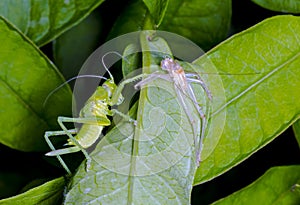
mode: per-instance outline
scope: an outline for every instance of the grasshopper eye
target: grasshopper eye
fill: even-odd
[[[120,105],[124,100],[124,98],[121,94],[118,99],[117,105]]]
[[[115,91],[117,87],[115,83],[113,82],[114,81],[108,80],[104,82],[102,86],[106,91],[107,92],[109,97],[111,97]]]

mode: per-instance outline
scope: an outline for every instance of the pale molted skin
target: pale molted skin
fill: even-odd
[[[212,96],[210,91],[206,85],[197,73],[185,73],[184,70],[177,61],[171,58],[167,57],[161,61],[161,69],[167,71],[169,74],[154,73],[150,74],[147,78],[143,79],[142,81],[135,85],[135,87],[141,87],[158,78],[160,78],[174,83],[174,87],[178,98],[180,103],[184,110],[193,128],[194,142],[195,149],[196,155],[196,163],[198,167],[201,160],[201,153],[203,145],[203,140],[205,132],[207,125],[207,118],[202,108],[198,103],[192,87],[190,83],[196,83],[201,85],[205,92],[209,100],[212,100]],[[192,100],[193,104],[197,111],[201,120],[202,120],[201,125],[201,129],[200,134],[195,123],[196,122],[193,118],[186,104],[185,96],[189,97]]]

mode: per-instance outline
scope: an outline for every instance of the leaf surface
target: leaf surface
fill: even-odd
[[[62,83],[64,79],[54,66],[35,45],[20,33],[11,25],[0,17],[0,38],[1,42],[0,49],[0,122],[1,120],[0,142],[12,148],[24,151],[30,151],[45,150],[47,146],[43,137],[45,130],[57,128],[57,124],[56,120],[58,114],[65,115],[69,114],[71,110],[68,106],[71,102],[71,93],[68,85],[62,88],[52,96],[44,108],[43,104],[48,94]]]
[[[262,176],[254,182],[241,190],[238,191],[229,196],[218,201],[212,204],[216,205],[237,204],[245,205],[249,205],[253,204],[255,198],[255,204],[260,205],[277,205],[281,204],[290,205],[295,205],[300,203],[300,194],[299,190],[300,176],[300,166],[287,166],[285,167],[274,167],[270,169]]]
[[[169,0],[143,0],[143,1],[148,8],[150,12],[151,16],[153,16],[154,20],[155,23],[157,27],[159,26],[163,19],[169,2]]]
[[[0,15],[3,16],[18,27],[22,32],[38,45],[41,46],[49,42],[70,28],[78,23],[82,20],[93,10],[104,1],[102,0],[59,0],[37,1],[4,0],[0,1]]]
[[[0,204],[6,205],[25,204],[23,205],[38,204],[57,204],[61,202],[61,196],[62,196],[65,184],[65,179],[62,177],[55,179],[37,187],[31,189],[23,193],[16,196],[0,200]]]
[[[201,0],[170,0],[169,5],[164,18],[159,29],[164,30],[178,34],[183,36],[191,40],[199,45],[203,50],[207,50],[221,41],[227,36],[229,29],[231,18],[231,1],[229,0],[219,1],[215,0],[211,1]]]
[[[277,16],[266,20],[243,32],[237,34],[208,52],[207,56],[221,73],[228,73],[233,75],[220,75],[222,79],[226,98],[226,103],[213,113],[212,122],[219,114],[226,113],[225,125],[221,136],[216,146],[210,146],[211,139],[208,136],[204,142],[203,161],[196,174],[195,180],[195,184],[203,183],[223,173],[234,166],[238,164],[266,145],[279,135],[299,118],[300,104],[299,80],[300,72],[298,65],[300,61],[300,25],[300,18],[292,16]],[[201,57],[195,64],[201,64]],[[235,74],[247,74],[245,75],[234,75]]]
[[[288,13],[300,13],[300,2],[297,0],[287,0],[283,1],[279,0],[251,0],[255,3],[259,5],[264,8],[275,11],[283,12]]]

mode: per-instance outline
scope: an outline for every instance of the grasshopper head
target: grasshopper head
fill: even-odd
[[[180,70],[181,68],[181,67],[176,61],[171,58],[165,58],[165,59],[161,61],[161,66],[162,70],[165,70],[169,72],[169,71],[173,71]]]
[[[112,79],[108,79],[108,80],[104,82],[102,86],[107,92],[108,93],[108,97],[111,98],[116,90],[117,89],[117,85],[115,83]],[[121,104],[123,102],[124,98],[121,94],[118,99],[117,105]]]

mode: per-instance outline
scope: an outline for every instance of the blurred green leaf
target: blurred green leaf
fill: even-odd
[[[191,40],[200,46],[202,49],[207,50],[218,43],[225,39],[228,34],[231,20],[231,0],[225,0],[221,1],[217,0],[213,0],[209,1],[205,0],[170,0],[166,13],[161,25],[158,29],[176,33],[185,37]]]
[[[144,26],[144,21],[147,15],[148,11],[147,7],[145,5],[142,1],[138,0],[135,0],[128,4],[128,5],[124,11],[123,11],[114,24],[109,34],[109,39],[113,38],[120,35],[135,31],[143,30]]]
[[[0,0],[0,15],[3,16],[18,27],[22,32],[38,45],[41,46],[51,41],[58,36],[73,26],[77,24],[82,20],[93,10],[105,0],[58,0],[40,1],[36,1],[4,0]]]
[[[65,185],[65,179],[62,177],[55,179],[44,184],[40,186],[36,187],[16,196],[0,200],[0,204],[7,205],[13,205],[20,204],[24,205],[43,204],[60,204],[61,202],[62,197]]]
[[[170,0],[143,0],[143,1],[148,8],[152,17],[154,18],[154,21],[157,27],[160,25],[164,17],[169,1]]]
[[[138,48],[133,44],[129,44],[125,49],[122,56],[125,57],[122,61],[122,73],[124,77],[125,77],[138,68],[139,59],[138,52]]]
[[[67,79],[75,76],[78,74],[81,67],[87,58],[99,45],[99,41],[102,28],[102,21],[101,17],[98,12],[93,12],[79,24],[64,33],[59,37],[55,40],[53,45],[54,59],[55,63],[62,73]]]
[[[68,85],[62,88],[49,98],[48,102],[44,108],[43,104],[48,94],[62,83],[64,79],[54,66],[35,45],[20,33],[11,25],[3,19],[0,18],[0,39],[1,43],[0,48],[0,117],[1,124],[0,135],[0,142],[12,148],[24,151],[30,151],[45,150],[47,146],[43,137],[45,130],[56,128],[57,124],[56,120],[58,114],[63,115],[67,115],[70,113],[71,93]]]
[[[212,204],[217,205],[235,204],[244,205],[251,205],[255,202],[256,205],[277,205],[281,204],[288,205],[295,205],[300,204],[300,194],[295,186],[299,185],[300,181],[300,166],[288,166],[284,167],[275,167],[268,170],[264,175],[254,182],[248,186],[237,192],[233,193],[233,194]]]
[[[211,146],[209,142],[213,139],[207,138],[204,142],[204,149],[202,155],[203,161],[195,176],[195,184],[203,183],[225,172],[234,166],[242,162],[258,150],[265,146],[285,130],[299,118],[300,102],[299,82],[300,70],[298,67],[300,60],[300,48],[299,43],[300,35],[300,18],[292,16],[277,16],[266,20],[245,31],[238,34],[225,41],[207,53],[208,57],[216,67],[220,73],[231,73],[232,75],[221,75],[226,96],[227,102],[216,111],[211,121],[213,122],[214,118],[225,112],[226,116],[225,126],[219,141],[216,146]],[[194,63],[201,65],[201,58]],[[234,75],[235,74],[247,74],[245,75]]]
[[[251,0],[255,3],[264,8],[275,11],[290,13],[300,13],[300,4],[299,0],[286,0],[284,1],[280,0]]]
[[[42,178],[37,178],[35,179],[31,180],[33,181],[27,182],[28,183],[24,186],[23,186],[21,190],[19,190],[19,192],[20,194],[28,191],[31,189],[32,189],[41,185],[48,182],[49,180],[50,179]]]
[[[229,0],[222,1],[214,0],[213,1],[197,0],[190,1],[184,0],[169,0],[169,4],[166,4],[167,8],[163,19],[161,25],[157,28],[155,24],[155,19],[159,18],[161,18],[161,16],[153,17],[152,27],[145,27],[145,20],[149,15],[148,9],[142,1],[135,1],[128,6],[117,20],[110,34],[110,38],[129,32],[147,29],[158,29],[176,33],[190,39],[199,45],[203,49],[207,49],[218,43],[227,36],[229,29],[231,17],[231,1]],[[150,5],[154,7],[154,3]],[[150,12],[153,16],[155,14]]]
[[[297,120],[293,125],[293,129],[296,139],[298,143],[300,149],[300,120]]]

